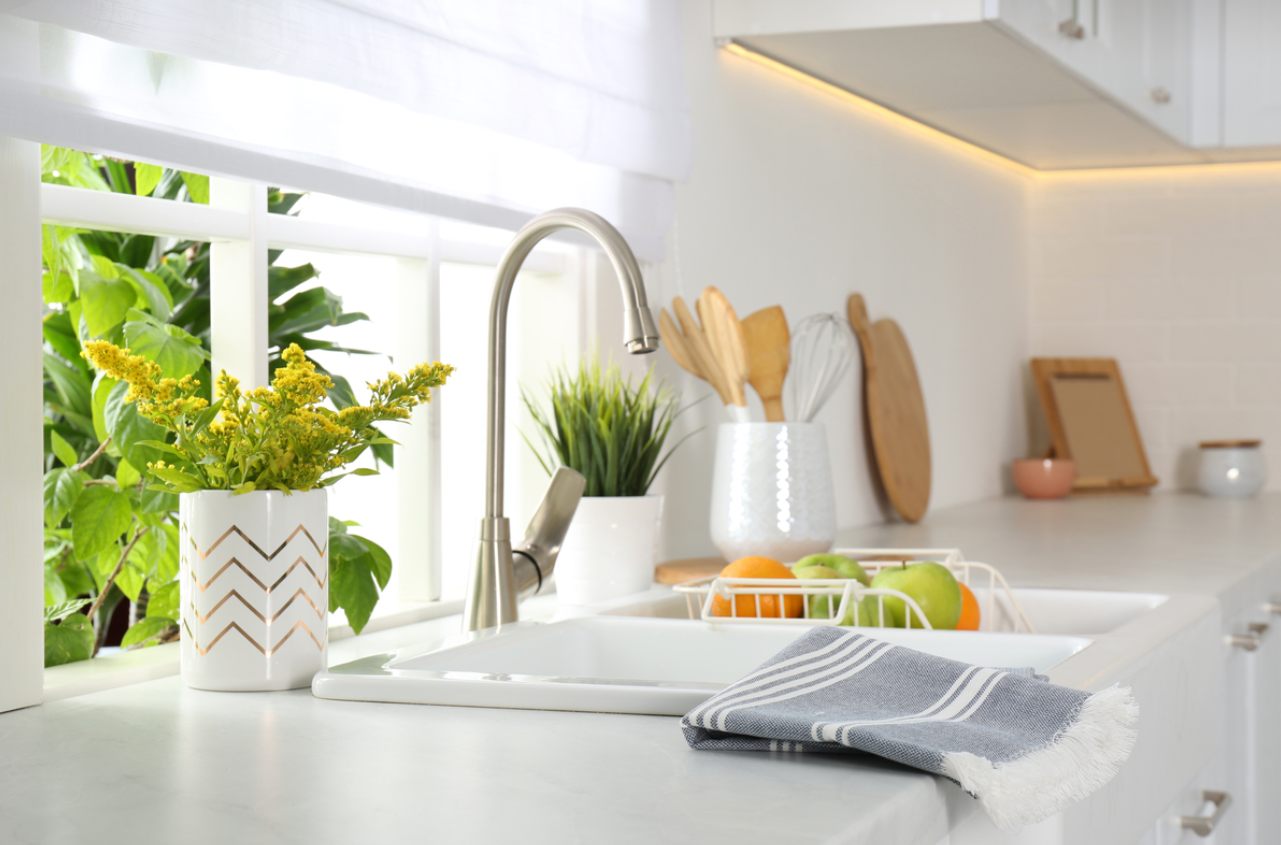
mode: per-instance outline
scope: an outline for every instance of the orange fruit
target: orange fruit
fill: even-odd
[[[961,592],[962,604],[961,613],[955,629],[960,630],[970,630],[975,631],[979,630],[981,614],[976,596],[966,584],[957,582]]]
[[[730,563],[719,574],[723,577],[746,578],[785,579],[795,580],[795,576],[790,569],[780,562],[770,558],[755,556],[748,556]],[[770,595],[759,595],[759,617],[781,617],[795,618],[803,615],[803,597],[799,595],[780,596]],[[758,617],[757,596],[752,593],[734,596],[734,613],[731,614],[730,599],[718,595],[713,597],[712,614],[716,616]]]

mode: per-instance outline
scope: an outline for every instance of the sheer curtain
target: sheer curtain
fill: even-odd
[[[586,205],[615,220],[642,255],[658,258],[670,216],[672,183],[684,174],[690,150],[681,76],[678,0],[49,0],[0,0],[0,133],[113,151],[499,225],[513,225],[534,211],[561,204]]]

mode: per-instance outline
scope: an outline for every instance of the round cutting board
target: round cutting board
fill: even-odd
[[[864,366],[864,391],[867,421],[878,471],[891,506],[906,521],[915,523],[922,519],[928,506],[931,484],[931,463],[928,425],[924,400],[914,360],[906,338],[896,322],[885,318],[870,323],[863,299],[859,294],[852,294],[847,301],[848,319],[859,340]]]

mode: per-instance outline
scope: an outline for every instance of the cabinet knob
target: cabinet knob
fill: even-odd
[[[1151,89],[1150,94],[1153,102],[1159,105],[1164,105],[1169,103],[1172,98],[1171,92],[1166,88],[1162,86],[1158,86]]]
[[[1081,40],[1085,39],[1086,29],[1075,16],[1064,20],[1058,24],[1058,32],[1065,37],[1077,40]]]
[[[1228,637],[1228,643],[1233,646],[1248,652],[1252,652],[1257,651],[1261,643],[1261,636],[1257,633],[1250,633],[1248,634],[1235,634]]]
[[[1232,800],[1230,794],[1224,791],[1204,790],[1202,794],[1202,800],[1212,805],[1214,809],[1210,816],[1181,816],[1178,821],[1181,828],[1190,830],[1201,837],[1207,837],[1211,835],[1227,810],[1231,806]]]
[[[1264,611],[1274,616],[1281,616],[1281,602],[1272,601],[1263,605]]]

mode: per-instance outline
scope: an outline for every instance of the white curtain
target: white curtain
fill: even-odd
[[[0,133],[84,146],[434,212],[490,224],[513,225],[533,211],[560,204],[586,205],[614,219],[642,254],[658,258],[671,212],[671,184],[684,174],[690,147],[680,73],[679,0],[110,0],[0,0]]]

